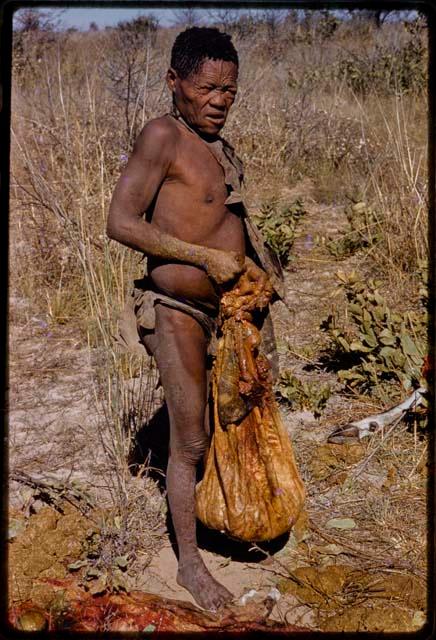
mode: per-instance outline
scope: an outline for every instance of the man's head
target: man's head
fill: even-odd
[[[214,136],[222,129],[237,92],[238,56],[229,36],[214,28],[205,28],[193,27],[179,34],[174,43],[171,55],[171,65],[167,75],[167,82],[172,92],[175,105],[189,124],[201,133]]]

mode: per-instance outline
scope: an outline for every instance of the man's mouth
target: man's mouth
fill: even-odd
[[[210,120],[216,124],[220,124],[224,123],[225,119],[225,115],[223,114],[208,114],[207,113],[206,118]]]

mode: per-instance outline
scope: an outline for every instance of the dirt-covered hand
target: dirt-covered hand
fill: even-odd
[[[244,269],[244,255],[231,251],[224,251],[213,249],[209,249],[204,261],[206,271],[211,278],[218,284],[223,284],[233,279],[241,273]]]
[[[240,320],[244,319],[250,321],[251,317],[251,312],[257,309],[261,309],[267,306],[273,293],[273,287],[266,273],[261,269],[250,259],[246,258],[244,271],[240,276],[238,280],[231,290],[225,293],[221,299],[221,312],[223,318],[235,317]]]
[[[241,295],[245,295],[245,293],[251,293],[254,291],[259,294],[267,287],[269,282],[266,272],[256,265],[256,263],[250,258],[246,256],[245,259],[244,270],[247,277],[246,285],[247,291],[245,291],[242,285],[240,291]]]
[[[263,270],[254,263],[255,262],[246,256],[245,261],[245,268],[243,276],[236,285],[235,290],[239,297],[240,308],[248,311],[257,307],[261,308],[267,305],[272,294],[272,287],[267,275]]]

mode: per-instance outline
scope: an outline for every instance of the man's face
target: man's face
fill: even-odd
[[[173,69],[168,70],[167,80],[169,87],[173,91],[176,105],[184,118],[190,126],[202,133],[213,136],[218,134],[224,125],[229,111],[234,101],[237,90],[237,82],[238,68],[233,62],[227,61],[206,59],[203,63],[198,72],[192,74],[184,79],[180,79]]]

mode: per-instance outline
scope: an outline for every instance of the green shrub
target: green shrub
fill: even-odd
[[[370,280],[364,283],[354,272],[347,276],[341,272],[337,272],[341,287],[345,290],[347,305],[347,315],[353,325],[350,330],[337,326],[337,320],[332,314],[321,324],[321,328],[327,332],[332,344],[331,354],[339,363],[349,361],[350,366],[338,370],[339,381],[345,382],[347,386],[360,392],[380,397],[399,395],[398,382],[407,390],[419,386],[422,377],[421,370],[427,350],[427,314],[423,306],[417,310],[400,313],[392,311],[379,291],[380,282]]]
[[[353,254],[358,250],[368,248],[381,241],[382,237],[381,221],[374,209],[369,206],[364,202],[360,201],[346,207],[345,212],[350,227],[350,231],[335,239],[330,239],[326,244],[326,248],[335,258],[339,259],[344,258]]]
[[[262,205],[260,212],[253,216],[254,221],[262,232],[267,243],[272,248],[279,258],[284,268],[290,260],[290,252],[297,234],[297,228],[301,219],[305,214],[305,210],[302,202],[298,198],[294,203],[283,208],[278,212],[276,202],[270,202]]]
[[[426,89],[427,81],[426,46],[420,33],[417,29],[406,42],[400,46],[394,47],[390,45],[377,45],[374,51],[370,54],[348,52],[348,55],[339,60],[333,73],[340,79],[344,80],[348,87],[358,94],[364,95],[376,90],[379,94],[418,93]]]
[[[326,384],[312,383],[299,380],[290,370],[286,370],[279,375],[277,391],[279,398],[291,405],[292,409],[297,410],[307,409],[313,412],[316,418],[321,415],[332,392],[330,385]]]

